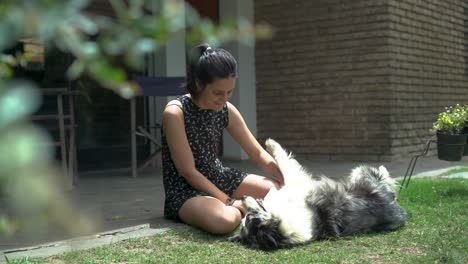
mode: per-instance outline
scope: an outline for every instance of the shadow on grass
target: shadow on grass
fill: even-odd
[[[210,243],[224,241],[228,241],[228,237],[236,233],[238,229],[229,234],[225,235],[218,235],[209,233],[201,230],[189,225],[179,222],[168,220],[163,217],[157,217],[150,220],[150,228],[158,229],[161,228],[170,228],[173,233],[181,237],[181,238]]]
[[[455,188],[450,188],[439,191],[439,195],[442,197],[460,197],[460,198],[468,196],[468,188],[458,187],[453,187]]]
[[[174,222],[171,226],[171,232],[182,239],[186,240],[197,241],[203,243],[207,243],[209,244],[221,242],[229,242],[228,237],[235,234],[236,230],[229,234],[223,235],[212,234],[196,228],[192,226],[181,223]],[[155,228],[151,224],[150,227]]]

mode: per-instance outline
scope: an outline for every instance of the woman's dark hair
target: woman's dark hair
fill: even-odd
[[[194,99],[199,95],[196,84],[197,80],[204,90],[205,85],[209,84],[218,79],[232,78],[237,76],[237,63],[234,57],[226,50],[219,48],[212,48],[207,44],[202,44],[190,50],[188,61],[185,88]]]

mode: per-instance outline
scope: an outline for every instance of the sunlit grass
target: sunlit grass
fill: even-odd
[[[335,240],[314,242],[305,246],[268,253],[246,248],[241,245],[226,241],[227,236],[213,236],[189,227],[179,228],[163,234],[147,238],[137,239],[85,251],[73,252],[44,259],[37,259],[14,263],[468,263],[467,235],[468,222],[468,179],[414,179],[407,189],[403,189],[398,201],[408,211],[409,221],[408,226],[393,232],[367,234]]]
[[[462,173],[467,173],[468,176],[468,164],[466,164],[457,168],[448,170],[444,175],[450,175]]]

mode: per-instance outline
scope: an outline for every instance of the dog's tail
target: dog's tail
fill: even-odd
[[[348,186],[348,191],[353,192],[353,190],[358,190],[362,191],[367,190],[371,192],[379,190],[383,194],[389,195],[389,200],[395,200],[396,196],[395,187],[395,180],[391,178],[389,172],[384,166],[380,166],[378,169],[373,167],[366,166],[362,165],[364,166],[359,166],[353,169],[346,185]]]
[[[316,187],[312,193],[307,197],[307,202],[310,208],[315,211],[314,217],[315,217],[314,237],[318,239],[342,236],[372,231],[393,230],[405,225],[406,223],[406,214],[403,208],[400,207],[395,200],[392,193],[387,190],[385,186],[380,189],[379,183],[373,183],[374,179],[369,174],[364,174],[364,177],[360,177],[354,180],[360,179],[358,183],[348,183],[353,187],[325,178],[316,182]],[[366,177],[371,177],[367,181]]]

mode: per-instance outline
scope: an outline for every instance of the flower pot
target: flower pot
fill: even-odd
[[[467,135],[467,140],[465,145],[464,152],[463,156],[468,156],[468,137]],[[468,127],[465,127],[463,131],[463,134],[468,135]]]
[[[462,134],[454,135],[437,132],[437,145],[438,157],[440,160],[453,161],[461,161],[465,148],[466,143],[467,145],[467,134]]]

